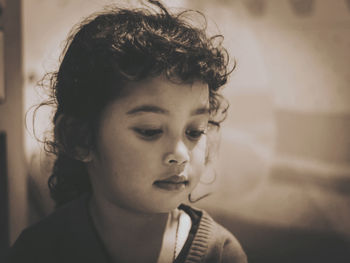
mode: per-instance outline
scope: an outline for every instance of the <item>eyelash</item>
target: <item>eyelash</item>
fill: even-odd
[[[149,140],[155,140],[164,132],[160,129],[150,129],[134,128],[135,133],[136,132],[144,138],[144,139]],[[188,130],[187,129],[186,134],[189,138],[192,141],[196,141],[200,139],[202,135],[206,133],[206,130]]]
[[[220,128],[220,123],[212,120],[209,120],[208,123],[210,125],[216,126],[216,127]]]
[[[199,140],[204,133],[205,135],[206,131],[204,130],[188,130],[187,129],[186,134],[190,139],[190,140],[195,141]]]

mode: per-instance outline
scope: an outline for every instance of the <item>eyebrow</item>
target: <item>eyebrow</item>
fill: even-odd
[[[127,112],[127,115],[134,115],[142,113],[153,113],[169,115],[170,112],[167,110],[157,106],[153,105],[140,105],[142,106],[138,106],[132,109]],[[196,109],[191,112],[191,116],[206,114],[209,114],[209,108],[207,107],[203,107]]]
[[[152,113],[165,114],[169,114],[169,111],[164,109],[157,106],[151,105],[143,105],[136,107],[132,109],[127,112],[128,115],[134,115],[140,113]]]
[[[191,114],[192,116],[197,115],[209,114],[209,108],[207,107],[202,107],[200,108],[199,108],[191,112]]]

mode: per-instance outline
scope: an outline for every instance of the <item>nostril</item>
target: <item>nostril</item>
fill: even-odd
[[[179,154],[169,153],[168,152],[164,158],[164,164],[170,165],[174,165],[174,164],[178,165],[182,165],[188,162],[188,158],[186,158],[186,156]]]

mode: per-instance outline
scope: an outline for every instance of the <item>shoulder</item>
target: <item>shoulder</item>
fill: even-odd
[[[44,260],[49,260],[49,262],[54,262],[55,255],[70,242],[72,234],[77,229],[76,226],[80,224],[84,224],[86,220],[84,207],[85,203],[83,199],[77,199],[57,210],[47,217],[22,231],[22,232],[10,249],[10,262],[32,262],[31,260],[38,262],[44,262]]]
[[[221,253],[222,262],[236,262],[243,263],[247,262],[247,257],[241,245],[235,236],[225,228],[217,223],[215,221],[216,227],[216,232],[214,232],[216,236],[215,241],[213,241],[217,243],[222,254]]]
[[[194,252],[198,254],[198,251],[203,251],[203,253],[198,255],[201,257],[202,262],[220,262],[247,263],[247,257],[240,244],[236,237],[230,232],[225,228],[214,220],[206,211],[187,206],[187,211],[186,212],[190,211],[200,215],[199,225],[189,253]]]

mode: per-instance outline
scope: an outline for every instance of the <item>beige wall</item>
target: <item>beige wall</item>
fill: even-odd
[[[27,199],[26,176],[26,168],[24,152],[24,128],[23,124],[24,118],[23,95],[22,49],[21,42],[22,37],[21,32],[21,1],[17,0],[7,1],[6,5],[1,16],[1,28],[4,34],[4,60],[5,68],[3,69],[5,73],[5,90],[6,98],[0,105],[0,131],[6,134],[7,175],[9,210],[9,228],[10,241],[12,242],[22,228],[27,225]]]
[[[215,206],[221,203],[232,213],[246,220],[284,226],[320,229],[350,235],[350,209],[349,211],[350,195],[350,91],[348,85],[350,78],[350,9],[346,1],[317,0],[313,1],[224,1],[220,15],[214,15],[219,25],[224,25],[223,30],[224,34],[229,37],[230,49],[237,58],[238,66],[237,72],[233,74],[227,93],[232,104],[229,121],[223,135],[223,146],[221,171],[223,176],[221,185]],[[204,10],[215,13],[214,4],[208,4]]]

